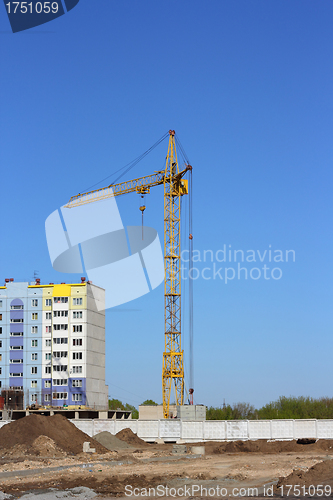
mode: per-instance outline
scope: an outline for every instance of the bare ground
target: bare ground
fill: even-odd
[[[148,495],[148,489],[161,487],[166,499],[173,496],[166,488],[174,488],[173,493],[192,498],[207,497],[224,498],[237,495],[246,498],[267,494],[267,488],[274,486],[274,494],[279,496],[282,490],[278,488],[287,485],[326,485],[328,489],[323,496],[327,498],[333,489],[333,440],[322,440],[315,443],[299,444],[294,441],[282,442],[268,442],[263,440],[242,442],[205,442],[206,456],[172,455],[172,444],[150,445],[144,442],[127,429],[111,441],[111,451],[79,431],[73,425],[60,419],[44,420],[53,417],[43,417],[37,421],[27,417],[28,421],[19,425],[9,424],[0,430],[0,471],[1,491],[18,497],[29,491],[41,492],[53,488],[60,490],[81,486],[92,488],[101,498],[120,497],[128,498],[131,491],[137,499]],[[97,446],[97,454],[82,453],[82,442],[87,439]],[[30,435],[21,436],[27,427]],[[132,446],[128,449],[122,445],[126,442]],[[312,499],[322,495],[315,496],[312,491]],[[289,493],[288,498],[296,498]],[[5,435],[1,431],[7,428]],[[151,489],[150,496],[155,492]],[[238,492],[243,487],[242,494]],[[297,491],[292,488],[291,493]]]

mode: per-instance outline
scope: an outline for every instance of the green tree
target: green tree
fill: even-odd
[[[118,409],[123,410],[125,409],[123,404],[120,400],[116,399],[109,399],[109,409],[112,410],[116,410]]]
[[[110,399],[109,402],[109,409],[112,410],[117,410],[119,409],[125,411],[131,411],[132,413],[132,418],[134,419],[138,419],[139,415],[138,410],[133,406],[127,403],[123,404],[120,400],[116,399]]]
[[[145,401],[141,404],[146,406],[150,405],[155,406],[159,404],[157,403],[152,400],[149,399]]]
[[[138,419],[139,417],[139,413],[137,409],[132,405],[126,403],[125,406],[125,410],[127,411],[131,411],[132,413],[132,419]]]

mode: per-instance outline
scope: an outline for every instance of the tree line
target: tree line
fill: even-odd
[[[280,419],[333,419],[333,398],[324,397],[317,399],[309,397],[289,397],[281,396],[275,401],[269,403],[258,409],[248,403],[237,403],[224,405],[220,407],[208,407],[206,415],[207,420],[238,420],[245,419],[250,420],[259,419],[263,420]]]

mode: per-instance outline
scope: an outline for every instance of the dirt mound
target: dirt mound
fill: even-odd
[[[125,428],[116,434],[116,437],[121,440],[124,441],[129,444],[137,447],[138,446],[151,446],[143,440],[138,437],[130,428]]]
[[[82,453],[83,447],[83,442],[89,441],[92,448],[96,448],[96,453],[107,453],[108,450],[99,443],[81,431],[65,417],[58,414],[51,416],[47,416],[32,414],[4,426],[0,430],[0,449],[11,449],[17,445],[22,445],[27,447],[28,452],[35,455],[38,454],[43,455],[39,451],[38,444],[41,444],[44,451],[53,447],[55,450],[72,454],[77,454]],[[50,438],[53,442],[45,440],[45,437]],[[43,436],[44,439],[37,440]]]
[[[296,485],[308,487],[312,485],[316,486],[321,485],[323,486],[328,485],[333,487],[333,460],[326,460],[323,462],[318,463],[306,471],[295,470],[288,476],[284,478],[280,478],[276,487],[278,493],[281,493],[280,487],[287,485]],[[308,490],[313,498],[313,491]],[[284,493],[288,490],[284,489]],[[291,490],[291,494],[294,492]]]
[[[57,446],[53,439],[43,435],[41,435],[33,441],[31,448],[27,451],[31,454],[35,454],[42,457],[50,457],[59,458],[67,455],[67,453],[62,450],[59,446]]]
[[[299,444],[296,440],[288,441],[274,441],[260,440],[252,441],[241,441],[219,442],[220,443],[213,442],[205,442],[206,453],[209,454],[236,453],[265,453],[270,454],[294,452],[301,453],[305,451],[309,452],[312,451],[328,451],[332,452],[333,448],[333,440],[320,440],[314,443],[310,442],[307,444]]]
[[[103,446],[109,450],[114,451],[122,449],[133,449],[133,447],[131,446],[126,442],[120,439],[110,433],[111,432],[104,431],[95,435],[94,438],[97,441]]]

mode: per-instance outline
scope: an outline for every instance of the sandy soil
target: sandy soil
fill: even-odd
[[[131,453],[120,451],[113,457],[101,455],[73,457],[64,459],[34,460],[25,460],[19,463],[11,462],[0,466],[1,490],[6,493],[17,494],[24,491],[52,488],[62,489],[83,486],[91,488],[100,495],[108,497],[123,496],[127,493],[134,492],[134,488],[151,488],[159,485],[176,488],[189,487],[225,488],[229,496],[235,488],[258,488],[258,493],[262,495],[264,485],[269,485],[283,477],[299,473],[304,474],[316,464],[328,463],[327,453],[313,453],[305,451],[301,454],[293,453],[264,454],[260,453],[240,453],[216,455],[194,458],[190,456],[175,457],[170,450],[163,450],[163,445],[159,445],[150,450],[137,450]],[[68,466],[68,468],[56,471],[49,468]],[[12,477],[4,477],[4,472],[8,474],[13,471]],[[34,472],[32,476],[26,476],[25,471]],[[198,490],[190,490],[189,497]],[[314,485],[317,478],[313,477]],[[17,471],[23,471],[21,476]]]

